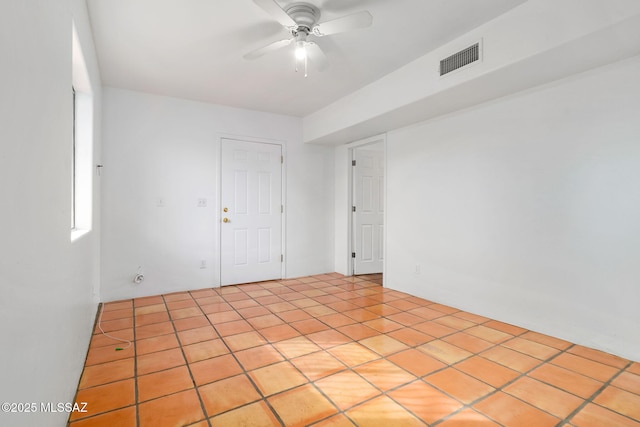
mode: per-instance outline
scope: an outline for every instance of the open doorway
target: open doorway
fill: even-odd
[[[350,149],[351,159],[351,222],[351,271],[353,275],[379,275],[380,279],[384,269],[385,240],[384,223],[385,199],[385,146],[384,139],[375,139],[364,144],[355,146]]]

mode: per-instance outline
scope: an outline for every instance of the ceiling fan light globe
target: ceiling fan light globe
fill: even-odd
[[[306,49],[304,45],[304,42],[296,42],[295,55],[296,59],[299,60],[303,60],[305,59],[307,55],[306,53]]]

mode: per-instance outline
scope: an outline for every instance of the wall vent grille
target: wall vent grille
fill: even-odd
[[[479,60],[480,50],[479,43],[477,43],[460,51],[440,61],[440,76],[444,75]]]

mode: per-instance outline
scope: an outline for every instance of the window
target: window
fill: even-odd
[[[90,81],[84,57],[76,30],[74,25],[72,33],[72,90],[71,88],[73,127],[71,134],[71,208],[71,240],[73,241],[91,230],[92,226],[93,184],[93,99]]]

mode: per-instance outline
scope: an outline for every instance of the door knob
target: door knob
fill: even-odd
[[[223,212],[228,212],[228,208],[226,207],[224,207],[223,210]]]
[[[223,217],[223,222],[226,223],[230,222],[229,221],[229,219],[225,217],[224,219]]]

